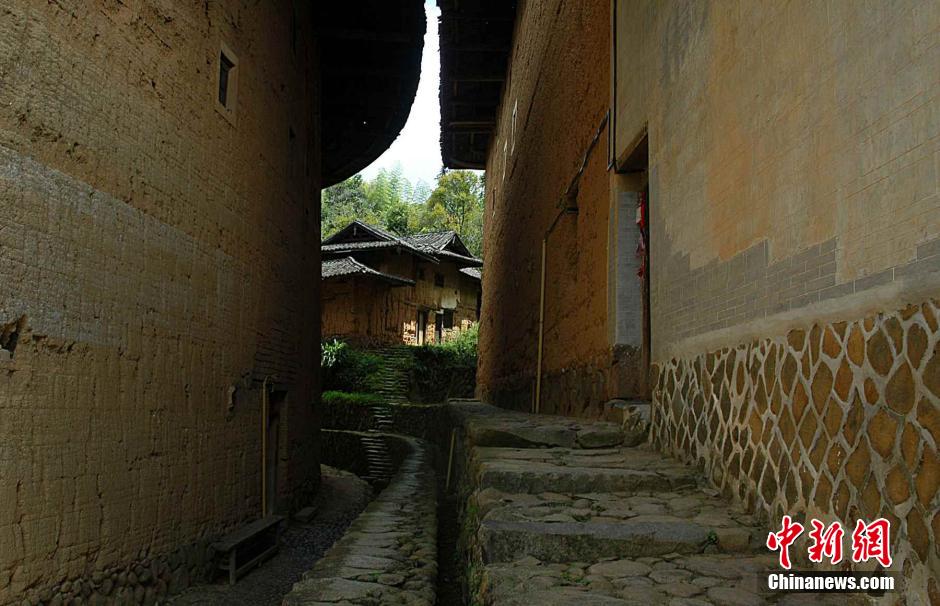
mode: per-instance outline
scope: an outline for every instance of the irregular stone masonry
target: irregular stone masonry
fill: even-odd
[[[399,436],[385,436],[390,440],[403,441],[410,450],[389,485],[352,524],[347,532],[285,598],[284,606],[315,606],[334,604],[373,606],[397,605],[430,606],[435,605],[437,569],[437,497],[437,488],[429,451],[423,442]]]
[[[190,584],[205,581],[214,570],[213,554],[209,546],[210,540],[183,547],[166,556],[152,557],[145,551],[140,552],[137,560],[127,565],[109,567],[85,577],[69,579],[41,590],[35,596],[35,602],[25,598],[22,604],[35,603],[62,606],[70,604],[102,605],[107,604],[125,605],[140,604],[154,604],[187,588]]]
[[[652,442],[667,453],[704,466],[707,477],[727,495],[778,524],[784,513],[842,523],[852,529],[856,520],[883,517],[891,522],[893,570],[903,571],[909,595],[926,596],[940,604],[940,422],[940,302],[932,300],[891,313],[880,313],[857,321],[814,325],[807,330],[792,330],[784,337],[770,338],[685,359],[673,359],[655,368]]]
[[[577,437],[593,430],[607,434],[610,424],[493,411],[489,406],[460,404],[451,408],[464,439],[462,447],[469,456],[467,466],[460,470],[460,490],[466,501],[462,524],[462,544],[468,554],[468,588],[471,604],[494,606],[543,604],[696,606],[769,603],[798,604],[807,596],[765,593],[763,571],[775,568],[777,555],[768,553],[763,545],[766,530],[758,526],[756,517],[718,497],[718,491],[707,486],[698,469],[667,459],[645,447],[580,447]],[[812,599],[816,604],[847,604],[860,599],[856,596],[839,595]],[[493,432],[493,418],[503,419],[503,432]],[[490,446],[493,441],[512,445]],[[557,441],[572,445],[559,447]]]

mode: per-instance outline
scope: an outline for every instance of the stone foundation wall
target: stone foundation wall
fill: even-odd
[[[108,567],[84,578],[69,579],[35,593],[35,601],[22,602],[56,605],[77,604],[101,605],[108,604],[154,604],[162,602],[166,597],[180,592],[192,585],[210,580],[214,572],[214,553],[210,545],[212,541],[205,539],[160,556],[151,556],[145,549],[140,552],[137,559],[129,564]]]
[[[785,514],[840,521],[851,529],[857,520],[884,517],[891,521],[893,568],[903,572],[913,594],[940,596],[940,454],[940,301],[934,300],[848,322],[818,324],[786,334],[653,366],[653,445],[676,457],[704,465],[707,476],[724,492],[769,517],[772,526]]]
[[[439,404],[429,404],[396,403],[384,407],[382,411],[390,417],[391,428],[385,430],[414,437],[431,442],[438,440],[441,436],[441,432],[445,429],[446,413],[444,406]],[[321,427],[325,429],[335,429],[361,432],[382,429],[375,417],[373,407],[369,405],[361,405],[330,401],[322,401]]]
[[[620,398],[633,399],[646,392],[647,380],[643,373],[640,352],[636,347],[618,346],[601,355],[582,360],[579,365],[558,370],[548,370],[542,378],[540,413],[591,418],[600,418],[604,413],[604,404],[610,400]],[[527,373],[479,383],[477,395],[481,400],[500,407],[529,412],[533,405],[535,377]]]

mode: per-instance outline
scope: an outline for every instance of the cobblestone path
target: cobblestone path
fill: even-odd
[[[469,462],[461,477],[462,492],[468,500],[464,523],[470,560],[469,588],[473,603],[488,606],[560,605],[597,606],[744,606],[754,604],[847,604],[858,598],[844,595],[766,593],[764,572],[776,568],[776,556],[763,547],[766,532],[752,516],[717,496],[695,469],[666,458],[644,446],[621,448],[616,425],[493,411],[482,405],[454,407],[465,437],[464,449]]]
[[[233,586],[228,585],[223,575],[213,584],[196,586],[171,599],[168,603],[175,606],[278,606],[292,587],[326,552],[341,537],[352,522],[367,506],[371,498],[371,488],[365,481],[347,472],[323,466],[322,484],[316,498],[317,516],[306,525],[293,521],[282,537],[281,549],[276,556],[242,578]]]
[[[436,546],[437,528],[437,485],[428,447],[419,441],[402,436],[388,436],[408,451],[389,484],[354,522],[340,541],[297,582],[284,601],[284,606],[325,606],[329,604],[340,606],[434,606],[436,602],[437,554]]]

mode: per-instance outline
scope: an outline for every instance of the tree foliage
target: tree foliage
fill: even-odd
[[[357,175],[323,191],[321,199],[321,229],[325,238],[356,219],[378,226],[400,235],[446,230],[455,230],[474,254],[482,256],[484,181],[483,176],[473,171],[443,171],[438,177],[433,191],[423,180],[414,185],[403,175],[401,167],[397,166],[391,170],[381,169],[370,182]]]

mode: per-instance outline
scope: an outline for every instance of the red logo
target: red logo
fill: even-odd
[[[893,563],[890,554],[890,522],[883,517],[867,524],[859,519],[852,534],[852,562],[861,563],[874,559],[887,569]],[[821,564],[826,558],[834,566],[843,560],[843,540],[846,532],[841,523],[837,521],[828,526],[818,520],[814,519],[809,522],[813,529],[808,533],[811,543],[808,549],[809,561]],[[791,566],[789,549],[805,530],[804,525],[793,521],[789,514],[782,517],[782,529],[778,532],[770,532],[765,545],[772,551],[779,551],[779,563],[782,568],[789,570]]]
[[[797,538],[801,535],[804,530],[804,526],[796,522],[792,522],[790,516],[786,515],[783,518],[783,527],[779,533],[769,533],[767,540],[767,547],[773,551],[780,550],[779,558],[780,566],[788,570],[791,568],[791,564],[789,554],[789,548]]]
[[[821,564],[825,555],[833,565],[839,563],[843,558],[843,548],[842,541],[844,534],[844,530],[840,522],[835,522],[827,528],[821,521],[814,519],[810,521],[814,529],[808,533],[813,542],[809,549],[809,561]]]
[[[858,563],[874,558],[884,567],[890,567],[892,560],[889,553],[890,537],[890,523],[885,518],[880,518],[866,525],[862,520],[858,520],[852,536],[852,561]]]

